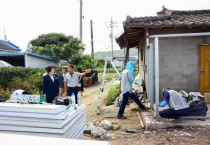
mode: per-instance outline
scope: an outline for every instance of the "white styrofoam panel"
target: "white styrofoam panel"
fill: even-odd
[[[70,110],[66,111],[67,117],[63,120],[56,120],[48,119],[32,118],[14,117],[0,116],[0,125],[11,125],[20,126],[37,127],[54,128],[62,128],[72,120],[78,115],[82,113],[83,115],[85,112],[85,105],[82,105],[80,108],[79,106],[77,110]]]
[[[41,134],[41,132],[45,133],[43,132],[48,133],[58,133],[62,134],[66,132],[68,129],[74,125],[75,121],[79,120],[79,119],[83,117],[81,116],[85,116],[85,113],[82,113],[80,114],[74,118],[74,121],[70,121],[67,125],[62,128],[52,128],[36,127],[29,127],[23,126],[7,125],[0,125],[0,130],[11,131],[16,131],[31,132],[40,132]]]
[[[78,130],[73,133],[72,134],[72,135],[67,138],[74,139],[78,139],[79,137],[80,135],[81,137],[81,133],[82,135],[85,128],[86,128],[86,124],[79,126],[79,128],[77,129]]]
[[[22,135],[8,134],[4,134],[0,133],[1,139],[1,143],[3,143],[5,145],[29,145],[27,144],[34,145],[70,145],[74,144],[75,145],[110,145],[110,143],[106,141],[98,141],[82,140],[66,139],[58,138],[46,137],[28,136]]]
[[[66,112],[62,112],[57,114],[48,114],[44,113],[46,114],[40,113],[32,113],[16,112],[12,112],[0,111],[0,116],[16,117],[20,117],[27,118],[27,119],[29,118],[33,118],[48,119],[54,119],[61,120],[66,118],[67,117],[67,113]]]
[[[63,105],[52,105],[36,104],[27,104],[11,103],[0,103],[0,111],[17,112],[21,112],[36,113],[40,113],[53,114],[57,114],[63,112],[67,109],[67,107]]]
[[[75,133],[76,132],[77,134],[77,130],[82,131],[78,133],[82,133],[83,135],[83,132],[86,126],[86,122],[83,118],[82,120],[75,123],[74,125],[78,127],[76,128],[72,128],[72,127],[67,131],[63,134],[59,134],[45,133],[29,132],[25,132],[9,131],[0,131],[0,133],[13,134],[25,135],[30,136],[36,136],[47,137],[62,138],[70,138],[71,136],[71,139],[78,139],[76,138],[72,138],[73,135],[71,135]],[[82,126],[85,127],[81,129],[83,130],[79,130],[81,125]]]

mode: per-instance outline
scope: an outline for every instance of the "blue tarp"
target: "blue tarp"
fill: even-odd
[[[10,42],[11,41],[0,40],[0,42],[4,44],[5,45],[6,45],[11,48],[17,50],[21,51],[21,48],[20,50],[19,46],[16,45]]]

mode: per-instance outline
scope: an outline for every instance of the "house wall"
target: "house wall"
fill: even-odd
[[[182,90],[191,91],[199,91],[200,83],[200,55],[199,46],[202,44],[210,44],[210,37],[184,37],[180,38],[159,38],[159,45],[160,67],[160,97],[162,96],[161,94],[163,87],[169,87],[178,91]],[[192,33],[205,32],[200,28],[191,29],[185,28],[181,28],[173,29],[167,28],[165,29],[153,29],[149,30],[149,35],[173,34],[180,33]],[[140,67],[140,73],[144,75],[146,86],[148,89],[148,72],[146,71],[142,72],[143,69],[142,64],[145,64],[146,68],[148,65],[148,50],[144,44],[146,41],[144,38],[144,42],[140,42],[139,47],[139,52],[143,48],[145,54],[143,62],[139,61]],[[149,39],[149,43],[153,44],[153,51],[154,49],[154,39]],[[204,30],[210,32],[210,28]],[[141,51],[138,55],[141,56]],[[154,57],[154,50],[153,52],[153,59]],[[155,64],[154,60],[152,64]],[[154,70],[154,66],[152,69]],[[138,58],[141,59],[141,57]]]
[[[26,54],[25,57],[25,67],[41,68],[45,68],[47,66],[53,66],[56,64],[52,61],[51,61],[44,59],[36,57],[29,55]]]
[[[119,60],[115,59],[113,61],[116,67],[123,68],[124,67],[124,63],[123,60]]]
[[[160,38],[159,41],[160,73],[160,94],[164,87],[169,87],[178,91],[182,90],[182,89],[189,92],[190,91],[199,91],[200,85],[200,53],[199,46],[202,44],[210,44],[210,37],[183,37],[181,38]],[[169,30],[169,29],[166,31],[162,31],[158,30],[150,31],[150,35],[166,34],[185,33],[191,33],[202,32],[198,30],[200,29],[181,29],[175,30],[173,29]],[[154,43],[153,39],[151,39],[150,42]]]
[[[138,55],[139,61],[139,72],[142,76],[144,78],[145,77],[144,73],[145,75],[144,69],[145,63],[144,59],[145,61],[145,48],[144,35],[141,39],[140,37],[139,47],[138,45],[139,50],[138,48],[138,53],[139,57]]]

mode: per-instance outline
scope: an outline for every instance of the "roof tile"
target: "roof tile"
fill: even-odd
[[[175,26],[183,27],[188,26],[192,27],[205,26],[209,26],[210,22],[210,10],[204,10],[186,11],[176,11],[167,9],[164,7],[163,6],[163,10],[159,12],[157,12],[157,16],[143,17],[139,17],[131,18],[130,16],[128,17],[127,18],[125,22],[125,26],[130,26],[130,27],[134,26],[143,27],[170,27]]]

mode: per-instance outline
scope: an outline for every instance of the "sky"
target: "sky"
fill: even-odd
[[[75,37],[79,37],[79,0],[0,0],[0,39],[4,39],[4,28],[8,40],[17,45],[24,51],[27,47],[29,41],[36,38],[41,34],[51,33],[52,32],[63,33],[67,35],[71,35]],[[152,16],[156,15],[156,12],[161,10],[163,5],[167,8],[173,10],[189,10],[210,9],[210,0],[148,0],[83,0],[83,42],[86,48],[84,52],[86,54],[91,54],[90,23],[91,18],[93,22],[94,51],[109,51],[111,43],[110,42],[110,31],[109,25],[111,18],[111,16],[116,23],[114,29],[114,37],[119,36],[123,31],[123,27],[122,23],[128,15],[132,17],[148,16]],[[114,48],[116,51],[119,47],[114,40]]]

